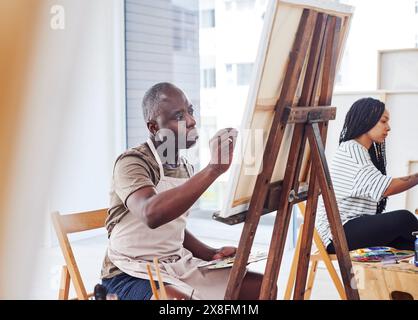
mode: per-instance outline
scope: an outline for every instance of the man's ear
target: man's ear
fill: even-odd
[[[154,135],[158,132],[159,128],[158,123],[154,120],[150,120],[147,122],[147,126],[149,131],[152,135]]]

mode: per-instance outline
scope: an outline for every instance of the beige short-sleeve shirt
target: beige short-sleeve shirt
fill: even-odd
[[[108,217],[106,220],[106,227],[109,237],[114,227],[129,211],[126,205],[127,200],[131,194],[140,189],[146,187],[154,187],[158,184],[160,177],[159,166],[147,144],[146,143],[137,147],[129,149],[119,156],[115,162],[110,193],[110,203],[108,213]],[[164,174],[169,177],[180,178],[189,178],[187,168],[193,173],[193,166],[186,162],[175,168],[163,166]],[[101,276],[103,278],[110,278],[122,272],[111,262],[106,254],[103,262]]]

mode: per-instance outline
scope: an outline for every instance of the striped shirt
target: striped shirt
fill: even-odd
[[[376,215],[377,205],[382,198],[385,191],[391,182],[392,178],[382,174],[374,165],[371,160],[368,150],[362,145],[353,139],[345,142],[341,143],[330,165],[330,173],[342,222],[343,225],[350,220],[366,215]],[[323,202],[322,197],[320,197],[318,204],[316,227],[323,241],[325,246],[329,245],[332,239],[331,232]]]

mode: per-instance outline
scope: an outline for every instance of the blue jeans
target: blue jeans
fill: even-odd
[[[117,295],[119,300],[150,300],[153,295],[149,279],[142,279],[134,277],[124,273],[123,273],[108,279],[102,279],[102,285],[106,288],[108,293],[112,293]],[[158,282],[155,282],[157,289],[159,288]]]

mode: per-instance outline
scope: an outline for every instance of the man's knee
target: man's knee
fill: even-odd
[[[263,280],[264,275],[260,273],[253,272],[249,272],[249,276],[250,276],[254,284],[254,287],[257,288],[257,298],[258,298],[261,292],[261,288]],[[277,298],[277,293],[278,289],[277,284],[274,284],[270,298],[273,300],[276,300]]]
[[[248,271],[245,277],[249,281],[253,283],[253,285],[260,289],[261,289],[261,287],[263,279],[263,274],[255,272]]]
[[[245,297],[253,299],[258,299],[260,295],[261,291],[261,288],[263,280],[263,274],[255,272],[247,272],[246,277],[245,275],[244,281],[245,285],[241,287],[241,290],[251,290],[251,292],[245,293],[246,292],[241,292],[241,297],[245,296]],[[272,289],[272,293],[270,297],[271,299],[276,300],[277,298],[277,292],[278,290],[277,285],[276,283]]]

